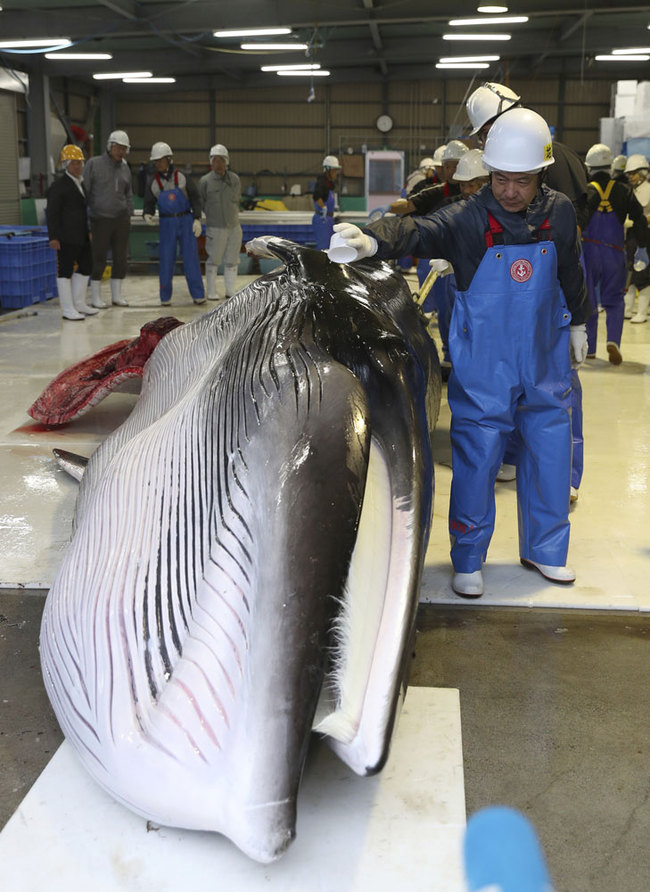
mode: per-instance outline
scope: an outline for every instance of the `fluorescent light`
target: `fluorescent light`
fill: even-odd
[[[8,49],[13,48],[17,49],[22,48],[30,48],[64,46],[70,46],[72,42],[67,38],[46,38],[42,39],[32,39],[14,40],[0,41],[0,48]]]
[[[524,23],[530,20],[528,16],[499,16],[495,17],[469,18],[449,20],[449,26],[469,26],[493,24],[505,24]]]
[[[440,63],[468,62],[485,62],[500,61],[500,55],[477,55],[475,56],[463,56],[441,57],[439,60]]]
[[[260,43],[242,43],[239,47],[243,50],[255,50],[259,51],[282,50],[286,51],[299,50],[307,50],[308,48],[307,44],[301,43],[279,43],[275,44],[271,43]]]
[[[616,61],[620,62],[627,61],[650,61],[650,55],[597,55],[594,57],[596,61]]]
[[[107,53],[71,53],[55,51],[57,52],[46,53],[44,58],[54,60],[109,60],[113,58],[111,54]]]
[[[276,72],[277,75],[282,76],[310,76],[321,77],[330,76],[330,71],[321,69],[322,70],[314,70],[310,71],[302,70],[295,70],[291,71],[285,70],[280,70]]]
[[[213,31],[213,37],[235,37],[258,36],[275,36],[291,34],[291,28],[285,27],[280,27],[276,28],[242,29],[225,30]]]
[[[172,77],[126,77],[122,79],[124,83],[139,83],[143,84],[162,83],[175,83],[176,79]]]
[[[261,71],[266,72],[276,72],[282,70],[290,71],[291,70],[317,70],[321,68],[321,66],[318,62],[313,64],[282,65],[273,65],[261,66]]]
[[[458,33],[456,34],[443,34],[443,40],[461,40],[465,41],[484,40],[511,40],[511,34],[477,33]]]
[[[92,75],[93,79],[100,80],[120,79],[129,78],[151,78],[153,73],[144,71],[146,72],[132,72],[110,73],[97,73]]]
[[[477,12],[482,13],[489,14],[493,14],[504,13],[508,12],[508,6],[490,5],[482,5],[477,7]]]
[[[612,50],[612,54],[615,55],[645,54],[650,53],[650,48],[646,47],[644,48],[634,48],[616,49]]]
[[[479,62],[440,62],[435,65],[436,69],[486,69],[490,67],[489,63]]]

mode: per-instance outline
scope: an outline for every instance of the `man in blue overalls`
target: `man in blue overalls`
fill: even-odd
[[[196,239],[201,236],[201,204],[198,190],[195,184],[174,167],[172,148],[166,142],[156,142],[152,147],[150,158],[155,168],[155,173],[148,181],[143,202],[143,213],[145,221],[151,225],[155,224],[155,208],[157,203],[159,215],[159,276],[161,305],[170,305],[172,296],[172,284],[178,244],[180,244],[184,272],[190,294],[195,304],[204,304],[206,299],[201,273]]]
[[[449,346],[453,366],[447,393],[452,414],[451,431],[453,470],[449,517],[454,590],[463,597],[479,597],[483,591],[482,570],[495,522],[494,483],[510,432],[516,429],[522,438],[517,477],[520,562],[556,583],[572,583],[576,575],[566,564],[569,541],[569,492],[571,465],[571,362],[582,363],[586,353],[586,322],[591,312],[585,288],[574,208],[567,197],[542,184],[545,169],[553,163],[551,135],[546,122],[534,111],[518,108],[504,112],[493,125],[486,141],[483,163],[491,172],[490,183],[463,202],[454,203],[425,218],[383,218],[362,231],[345,223],[334,228],[362,256],[394,257],[407,253],[450,260],[459,286],[450,325]]]
[[[333,216],[337,206],[335,189],[338,176],[341,166],[335,156],[327,155],[322,162],[323,172],[317,179],[314,190],[312,194],[314,206],[314,214],[312,220],[312,226],[317,250],[323,250],[329,248],[333,230]]]
[[[592,146],[585,157],[590,179],[587,196],[587,211],[588,221],[582,233],[584,261],[587,287],[592,306],[596,307],[598,292],[606,317],[606,347],[609,361],[616,366],[623,362],[620,347],[625,312],[624,299],[627,277],[624,223],[628,215],[633,225],[632,231],[646,266],[647,224],[643,210],[628,183],[611,178],[612,153],[608,146],[600,143]],[[598,313],[594,313],[587,326],[589,356],[596,356]]]

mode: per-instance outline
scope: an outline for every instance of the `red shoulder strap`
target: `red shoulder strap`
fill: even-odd
[[[536,233],[536,237],[537,241],[551,240],[551,229],[548,217],[547,217],[540,226]]]
[[[177,189],[178,187],[178,171],[176,168],[174,171],[174,184]]]
[[[154,177],[158,185],[161,192],[164,190],[163,184],[158,173],[159,172],[156,172]]]
[[[489,210],[488,212],[489,229],[485,232],[485,240],[487,248],[492,247],[496,244],[503,244],[503,228]]]
[[[443,185],[443,193],[445,197],[449,197],[450,193],[450,186],[449,184],[446,180]]]

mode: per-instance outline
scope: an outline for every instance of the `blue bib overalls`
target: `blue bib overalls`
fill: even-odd
[[[159,270],[160,298],[162,303],[170,303],[172,295],[172,281],[176,259],[177,243],[180,243],[184,272],[190,294],[195,301],[203,301],[205,297],[196,240],[192,230],[193,219],[190,202],[183,190],[178,187],[178,172],[174,170],[174,188],[165,190],[157,173],[155,178],[160,190],[157,200],[160,221]]]

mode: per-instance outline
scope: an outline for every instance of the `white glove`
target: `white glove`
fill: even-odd
[[[431,259],[429,262],[430,268],[437,271],[439,278],[453,273],[453,267],[446,259]]]
[[[356,260],[372,256],[378,251],[378,243],[374,238],[364,234],[358,226],[350,223],[340,223],[334,225],[333,230],[336,233],[343,239],[346,244],[357,252]]]
[[[198,239],[202,234],[202,225],[200,219],[193,219],[192,229],[193,235]]]
[[[276,242],[283,241],[275,236],[266,235],[268,236],[258,236],[245,244],[246,253],[253,255],[267,257],[275,257],[276,255],[270,252],[267,245]]]
[[[576,370],[582,365],[587,355],[588,348],[586,328],[585,324],[571,325],[569,330],[570,338],[571,367]]]
[[[155,225],[156,221],[155,216],[150,214],[145,214],[143,215],[145,223],[149,225]]]

